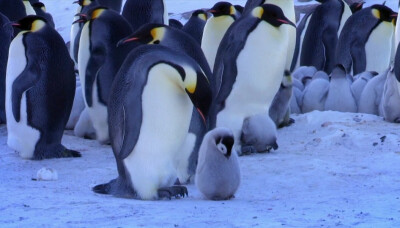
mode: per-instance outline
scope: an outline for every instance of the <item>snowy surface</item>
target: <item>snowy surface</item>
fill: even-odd
[[[63,141],[67,147],[82,152],[83,158],[67,159],[53,159],[41,161],[22,160],[18,155],[6,146],[6,130],[3,125],[0,129],[0,145],[2,149],[0,160],[1,185],[0,186],[0,226],[16,226],[20,227],[49,225],[56,226],[66,225],[73,226],[123,226],[127,227],[142,226],[187,227],[210,225],[220,227],[243,226],[277,227],[284,225],[288,227],[321,226],[337,226],[400,227],[400,125],[385,122],[379,117],[370,115],[316,111],[311,113],[295,116],[296,123],[289,127],[279,130],[279,149],[268,154],[257,154],[240,158],[242,173],[242,182],[235,199],[228,201],[206,201],[193,184],[188,186],[189,198],[158,201],[142,201],[95,194],[91,191],[91,187],[108,181],[117,175],[115,161],[110,147],[100,145],[95,141],[86,140],[72,136],[68,131]],[[58,170],[58,181],[31,181],[42,166]]]
[[[204,227],[208,225],[215,227],[254,227],[307,227],[335,226],[354,227],[400,227],[400,125],[384,122],[380,117],[369,115],[332,112],[313,112],[306,114],[292,116],[297,121],[293,125],[278,131],[278,139],[279,149],[268,154],[257,154],[240,158],[242,173],[242,183],[234,200],[217,202],[204,200],[194,185],[188,185],[189,198],[158,201],[143,201],[117,198],[93,193],[90,189],[95,185],[107,182],[117,176],[116,165],[110,146],[101,146],[98,142],[75,137],[67,130],[62,142],[69,148],[82,152],[83,158],[67,159],[53,159],[41,161],[24,160],[6,146],[6,126],[0,126],[0,174],[0,227],[41,227],[45,226],[92,227],[98,226],[121,227]],[[46,0],[45,3],[49,12],[53,13],[58,30],[67,42],[69,39],[69,27],[76,9],[71,0]],[[167,0],[169,12],[179,13],[198,8],[213,6],[216,1],[192,0]],[[34,181],[37,171],[44,167],[51,168],[57,171],[58,179],[54,181]],[[386,2],[394,9],[396,1],[390,0]],[[245,1],[231,1],[243,5]],[[371,1],[367,0],[367,4],[382,1]]]

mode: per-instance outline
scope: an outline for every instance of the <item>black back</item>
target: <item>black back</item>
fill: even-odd
[[[203,31],[206,23],[207,22],[198,17],[198,14],[203,13],[207,14],[202,10],[197,10],[193,12],[192,15],[188,21],[183,27],[182,30],[191,36],[201,45],[202,35],[203,37]]]
[[[119,13],[121,10],[122,4],[122,0],[97,0],[99,4],[108,8],[114,10]]]
[[[169,19],[169,26],[179,29],[182,29],[183,25],[181,22],[175,19]]]
[[[300,66],[313,66],[317,68],[317,70],[322,70],[330,74],[334,66],[335,51],[338,39],[338,29],[339,31],[341,17],[344,11],[344,3],[340,0],[326,0],[316,8],[310,21],[305,34],[302,46],[302,53],[300,53]]]
[[[9,49],[9,48],[13,35],[13,29],[8,18],[4,15],[0,13],[0,48],[0,124],[4,123],[6,122],[5,105],[5,92],[6,72]]]
[[[163,0],[149,0],[145,1],[141,0],[127,0],[123,8],[122,14],[128,21],[131,24],[133,31],[136,31],[138,28],[147,23],[157,23],[164,24],[164,11],[165,9]]]

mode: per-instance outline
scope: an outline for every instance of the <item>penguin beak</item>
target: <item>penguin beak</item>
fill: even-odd
[[[399,14],[395,13],[390,16],[393,18],[397,18],[399,16],[397,15]]]
[[[73,4],[78,4],[80,2],[78,1],[74,1]]]
[[[19,27],[22,25],[20,24],[15,22],[11,22],[11,25],[14,27]]]
[[[211,13],[216,13],[217,11],[213,9],[210,9],[206,12]]]
[[[292,26],[296,28],[296,25],[292,22],[289,20],[281,19],[277,19],[278,21],[284,24],[287,24]]]
[[[78,13],[73,16],[86,17],[87,17],[87,15],[83,13]]]
[[[133,37],[131,38],[126,38],[121,40],[117,43],[117,47],[124,45],[126,43],[134,41],[141,39],[137,37]]]

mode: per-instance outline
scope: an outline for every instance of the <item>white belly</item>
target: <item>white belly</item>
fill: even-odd
[[[382,72],[388,68],[390,63],[392,43],[393,29],[393,24],[388,22],[381,22],[371,33],[365,46],[366,56],[366,71],[371,71]]]
[[[238,73],[231,92],[225,102],[225,107],[217,116],[217,127],[226,127],[233,130],[235,137],[235,142],[239,142],[242,124],[244,119],[249,116],[262,113],[268,113],[270,106],[275,95],[279,89],[281,83],[286,62],[288,37],[282,35],[282,31],[264,22],[260,22],[256,29],[249,35],[244,48],[237,58],[237,65]]]
[[[20,121],[17,123],[12,112],[12,85],[14,81],[23,71],[27,63],[24,46],[22,42],[23,35],[20,32],[17,37],[12,42],[9,51],[9,55],[7,67],[6,80],[6,109],[7,127],[8,135],[7,142],[8,146],[18,152],[22,158],[29,159],[33,157],[36,144],[40,137],[40,132],[37,130],[27,125],[27,115],[26,92],[23,93],[21,101],[20,116]]]
[[[341,17],[340,25],[337,35],[338,33],[338,37],[339,37],[342,30],[345,24],[345,23],[347,20],[352,14],[350,7],[349,7],[345,1],[343,1],[344,5],[344,11]]]
[[[149,200],[157,198],[157,190],[161,187],[167,187],[172,185],[177,177],[176,162],[179,151],[186,137],[189,127],[193,106],[186,92],[173,83],[163,74],[167,71],[172,71],[177,72],[173,68],[164,64],[159,64],[150,70],[147,84],[142,95],[142,120],[139,137],[136,146],[128,157],[124,161],[125,166],[129,173],[131,178],[131,182],[141,199]]]
[[[213,17],[208,20],[204,28],[203,36],[202,38],[201,47],[212,71],[213,69],[216,56],[218,48],[222,39],[229,27],[234,21],[231,16],[221,16],[217,17]]]
[[[71,25],[70,38],[70,48],[69,50],[70,56],[76,65],[77,62],[74,56],[74,52],[75,38],[76,37],[78,32],[79,32],[79,23],[76,23]],[[79,16],[74,16],[73,21],[75,21],[79,19]],[[77,12],[78,14],[79,12],[80,14],[81,8],[79,5]]]
[[[299,50],[297,58],[297,60],[296,64],[295,69],[299,67],[300,65],[300,58],[302,51],[302,46],[304,38],[305,35],[311,18],[313,16],[311,15],[307,18],[304,29],[302,30],[302,34],[300,35],[299,46]]]
[[[89,23],[91,22],[87,22],[84,26],[81,33],[79,49],[78,54],[78,68],[83,96],[86,106],[87,106],[85,94],[85,78],[87,65],[90,57],[90,46],[89,27]]]
[[[36,15],[36,13],[32,6],[31,5],[29,1],[23,1],[25,8],[26,13],[27,17],[29,15]]]
[[[396,47],[395,45],[395,50],[397,50],[397,45],[399,44],[400,40],[400,17],[397,17],[396,25],[395,34],[395,41]],[[400,10],[399,8],[399,12],[400,14]]]
[[[109,139],[108,121],[108,117],[107,106],[104,105],[100,103],[98,98],[97,77],[94,82],[93,88],[92,99],[92,107],[87,106],[90,117],[94,128],[96,132],[96,138],[99,142],[104,143],[106,143]]]

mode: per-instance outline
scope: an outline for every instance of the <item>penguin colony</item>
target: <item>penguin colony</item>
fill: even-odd
[[[277,129],[294,123],[289,114],[328,110],[346,112],[360,112],[381,115],[387,121],[400,123],[400,72],[399,29],[397,14],[383,4],[363,8],[363,2],[356,2],[351,5],[342,0],[317,0],[318,4],[296,22],[294,0],[248,0],[244,7],[226,2],[218,2],[208,10],[194,10],[186,25],[168,17],[167,6],[163,0],[127,0],[123,6],[121,0],[77,0],[77,13],[72,21],[69,49],[55,29],[54,21],[42,2],[23,0],[0,0],[0,66],[0,123],[7,124],[8,138],[6,143],[24,159],[42,159],[82,156],[79,152],[65,148],[61,143],[64,129],[73,129],[77,136],[96,139],[103,144],[111,144],[118,170],[118,178],[93,187],[93,192],[127,198],[147,200],[184,197],[189,193],[183,184],[193,182],[208,200],[231,200],[239,187],[241,179],[238,155],[267,152],[278,149]]]

